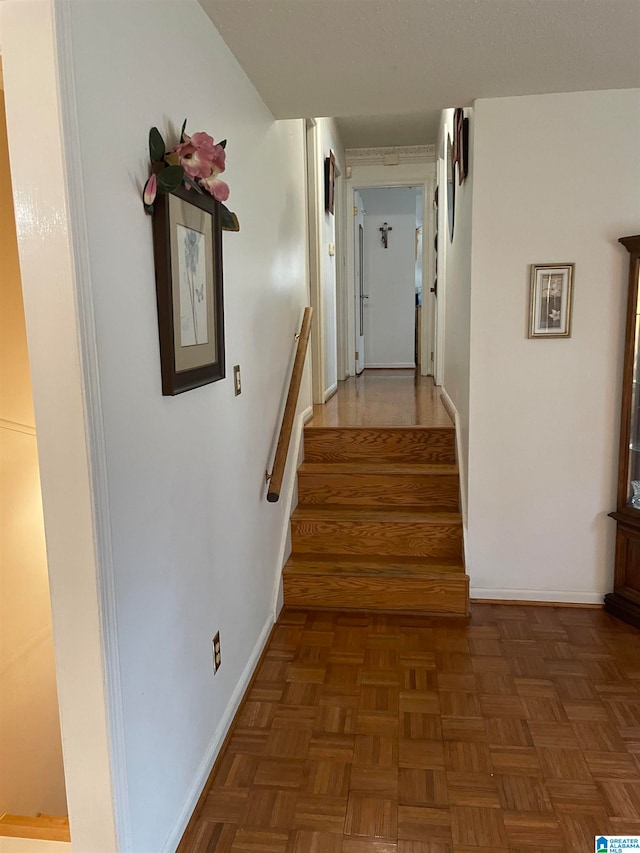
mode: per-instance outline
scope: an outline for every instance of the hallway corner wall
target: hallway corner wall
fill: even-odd
[[[455,410],[459,470],[460,474],[462,514],[466,532],[468,524],[469,421],[471,305],[472,210],[474,190],[474,171],[475,155],[473,134],[474,110],[468,108],[463,111],[470,124],[469,141],[470,161],[466,180],[460,185],[456,169],[455,178],[454,232],[452,242],[449,235],[446,176],[447,139],[449,134],[454,141],[454,109],[446,110],[442,112],[437,148],[438,156],[444,158],[445,166],[439,189],[438,258],[438,300],[444,300],[444,368],[442,386]]]
[[[615,525],[606,515],[615,508],[624,317],[627,294],[628,255],[617,238],[637,233],[640,220],[640,89],[512,97],[475,101],[471,340],[469,511],[469,572],[475,597],[599,603],[612,587]],[[530,264],[575,262],[571,337],[553,340],[528,338]]]
[[[336,197],[334,215],[325,211],[325,191],[323,182],[318,200],[321,240],[319,248],[320,279],[322,293],[321,320],[323,337],[324,375],[324,395],[329,394],[337,387],[338,376],[337,353],[337,271],[338,255],[329,255],[329,244],[336,246],[336,222],[339,215]],[[329,156],[329,151],[333,150],[335,156],[337,169],[345,176],[345,159],[344,150],[334,120],[330,118],[318,118],[318,156],[320,161],[318,165],[318,174],[324,177],[325,158]]]

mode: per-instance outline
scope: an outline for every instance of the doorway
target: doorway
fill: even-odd
[[[355,268],[356,374],[365,368],[409,368],[419,366],[421,359],[422,243],[424,194],[422,185],[392,187],[364,188],[355,192],[354,221]]]
[[[352,224],[345,228],[347,256],[344,297],[338,304],[344,307],[349,338],[344,363],[344,373],[348,376],[358,375],[366,368],[415,368],[422,375],[433,375],[436,334],[435,325],[435,298],[432,290],[435,256],[433,250],[435,231],[434,226],[433,195],[435,184],[435,164],[427,162],[402,170],[401,180],[390,181],[388,167],[353,166],[346,187],[346,210],[353,210]],[[395,197],[390,194],[398,189],[404,197],[404,224],[393,224]],[[394,272],[389,260],[402,245],[405,251],[402,281]],[[381,267],[389,267],[385,283],[372,282],[370,272],[379,277]],[[389,340],[395,351],[384,351]],[[386,221],[388,227],[385,235],[380,230]],[[387,249],[381,244],[386,235]],[[384,205],[385,197],[392,206]],[[391,315],[384,313],[390,307]]]
[[[0,623],[3,627],[0,662],[0,815],[19,815],[27,830],[33,826],[45,834],[47,830],[36,818],[41,814],[66,817],[67,809],[56,680],[48,572],[36,434],[9,162],[3,90],[0,86]],[[6,817],[0,823],[0,836],[19,832]]]

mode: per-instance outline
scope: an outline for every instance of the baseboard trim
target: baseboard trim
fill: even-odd
[[[325,403],[338,392],[338,382],[335,382],[324,391],[323,395],[323,399]]]
[[[583,592],[567,590],[529,590],[481,588],[472,586],[470,590],[470,598],[480,603],[497,603],[504,604],[509,603],[521,605],[543,605],[574,606],[579,607],[588,606],[603,607],[604,592]]]
[[[603,609],[603,604],[571,602],[531,600],[523,599],[481,599],[470,599],[470,604],[493,604],[499,606],[509,606],[548,607],[560,607],[574,609],[584,609],[599,610]]]
[[[364,368],[365,369],[415,369],[416,367],[415,361],[410,363],[392,363],[388,364],[374,363],[365,363]]]
[[[466,477],[466,469],[462,452],[460,420],[457,408],[448,394],[444,386],[440,386],[440,397],[448,413],[454,422],[456,437],[456,458],[459,472],[461,512],[462,516],[464,537],[466,547],[467,517],[467,500]]]
[[[297,495],[295,487],[297,480],[297,470],[302,461],[300,457],[304,425],[313,417],[313,406],[309,406],[298,415],[293,428],[280,503],[285,509],[282,519],[282,532],[276,567],[272,606],[275,622],[279,611],[279,598],[282,576],[282,569],[290,554],[290,545],[288,551],[290,518],[294,509],[294,499]]]
[[[448,394],[444,386],[440,386],[440,394],[442,402],[450,417],[455,421],[458,415],[457,410],[451,399]]]
[[[192,826],[197,820],[205,801],[216,771],[218,758],[222,753],[232,734],[243,703],[255,678],[275,626],[273,614],[270,613],[235,689],[198,769],[174,827],[162,848],[162,853],[180,853],[187,849],[185,842]]]

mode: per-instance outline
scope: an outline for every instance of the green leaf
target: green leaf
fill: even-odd
[[[184,181],[191,187],[196,190],[199,194],[203,194],[203,190],[190,176],[185,173],[184,176]]]
[[[152,162],[161,162],[164,158],[166,149],[164,141],[160,133],[156,127],[151,127],[149,134],[149,148],[150,158]]]
[[[227,144],[227,140],[225,139],[220,142],[216,144],[218,144],[224,149],[225,149]]]
[[[184,181],[185,177],[183,166],[169,166],[162,170],[157,176],[158,190],[165,193],[170,193],[177,189]]]
[[[144,204],[144,208],[146,213],[150,215],[152,215],[154,211],[154,207],[155,206],[151,205]]]
[[[229,211],[227,207],[224,204],[220,203],[221,221],[221,229],[224,231],[238,232],[240,230],[240,226],[238,218],[236,214]]]
[[[184,140],[184,135],[187,123],[187,119],[185,117],[185,119],[182,126],[180,136],[180,142],[182,143]]]

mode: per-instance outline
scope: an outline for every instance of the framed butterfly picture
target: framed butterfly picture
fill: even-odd
[[[224,378],[225,366],[222,249],[219,202],[206,193],[199,194],[193,189],[179,187],[175,192],[157,195],[153,214],[153,232],[162,386],[163,395],[172,396]]]

